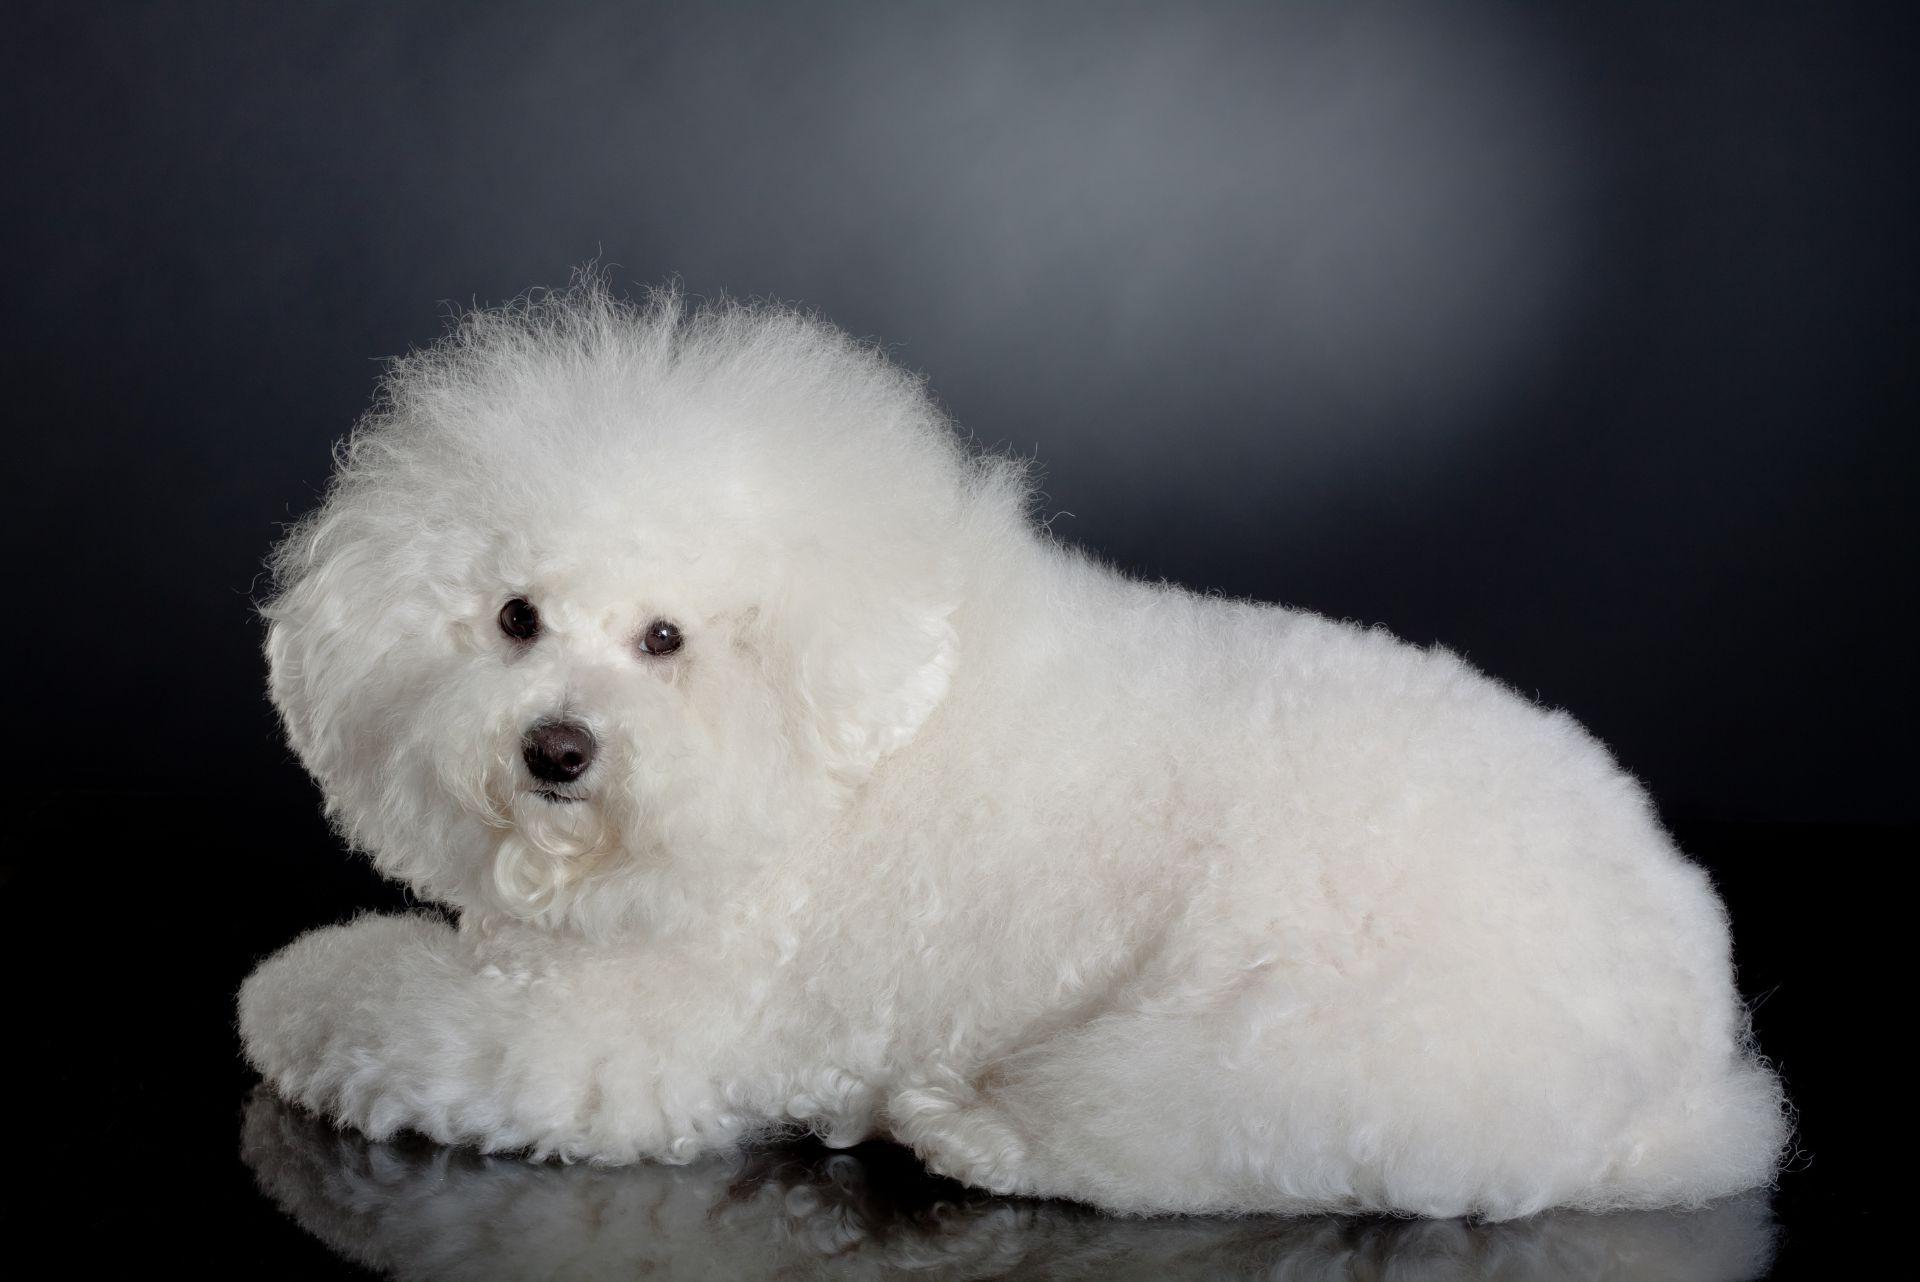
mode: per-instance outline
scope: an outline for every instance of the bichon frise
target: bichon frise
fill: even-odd
[[[444,1142],[597,1162],[682,1161],[793,1126],[840,1144],[891,1135],[940,1172],[994,1191],[1071,1198],[1121,1212],[1370,1211],[1510,1218],[1558,1205],[1597,1209],[1698,1203],[1770,1180],[1786,1137],[1781,1087],[1750,1049],[1721,905],[1703,872],[1675,851],[1641,789],[1584,730],[1439,652],[1305,613],[1137,582],[1054,542],[1030,520],[1030,480],[1017,462],[968,450],[915,378],[821,321],[782,308],[725,304],[692,311],[671,291],[629,306],[595,280],[465,319],[441,345],[395,363],[374,409],[343,448],[327,499],[277,550],[268,642],[273,699],[342,832],[383,870],[459,916],[372,917],[306,935],[259,967],[239,995],[246,1054],[283,1095],[379,1138],[406,1128]]]

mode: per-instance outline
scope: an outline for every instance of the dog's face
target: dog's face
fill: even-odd
[[[732,309],[687,319],[671,298],[644,312],[620,308],[592,289],[517,315],[469,317],[459,343],[397,366],[384,402],[346,450],[327,504],[292,533],[276,559],[280,592],[267,607],[273,696],[295,745],[350,839],[426,896],[467,909],[591,929],[676,920],[772,859],[795,856],[881,758],[913,737],[943,696],[958,651],[952,625],[962,533],[988,473],[963,456],[916,384],[812,320]]]

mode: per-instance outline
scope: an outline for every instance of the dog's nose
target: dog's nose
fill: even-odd
[[[593,736],[585,727],[573,722],[547,722],[536,726],[528,733],[523,744],[523,757],[529,770],[536,779],[549,783],[564,783],[576,779],[588,769],[595,757],[597,745]]]

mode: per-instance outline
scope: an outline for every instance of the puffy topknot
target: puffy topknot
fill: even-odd
[[[536,290],[502,306],[461,313],[439,343],[392,360],[369,411],[336,451],[336,471],[322,506],[283,541],[271,561],[276,593],[282,593],[335,544],[427,537],[468,529],[483,510],[494,528],[528,527],[561,511],[604,524],[621,513],[689,497],[688,477],[710,478],[689,518],[759,527],[772,534],[803,528],[827,546],[911,528],[949,526],[969,500],[983,500],[999,517],[1024,518],[1029,491],[1024,467],[1015,460],[971,454],[918,378],[817,316],[782,305],[721,300],[693,307],[676,287],[649,289],[638,302],[618,297],[600,273],[583,271],[566,290]]]

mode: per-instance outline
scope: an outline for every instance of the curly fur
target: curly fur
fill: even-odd
[[[910,1143],[934,1169],[992,1191],[1061,1196],[1124,1212],[1378,1210],[1438,1216],[1695,1204],[1770,1180],[1787,1133],[1778,1081],[1749,1048],[1723,909],[1702,872],[1676,852],[1637,785],[1569,716],[1538,707],[1447,654],[1299,612],[1132,581],[1054,542],[1032,523],[1024,468],[965,448],[917,380],[816,318],[768,305],[689,308],[671,291],[630,306],[595,280],[463,318],[442,344],[394,363],[374,409],[343,448],[327,499],[277,550],[268,643],[273,701],[342,832],[384,871],[459,915],[370,918],[307,935],[259,967],[239,999],[247,1055],[281,1092],[379,1138],[407,1128],[443,1141],[601,1162],[680,1161],[799,1125],[839,1145],[882,1134]],[[601,751],[570,802],[540,796],[521,756],[528,728],[561,715],[590,728]],[[495,622],[512,596],[536,603],[543,633],[516,643]],[[661,617],[683,629],[679,653],[644,655],[635,638]]]

